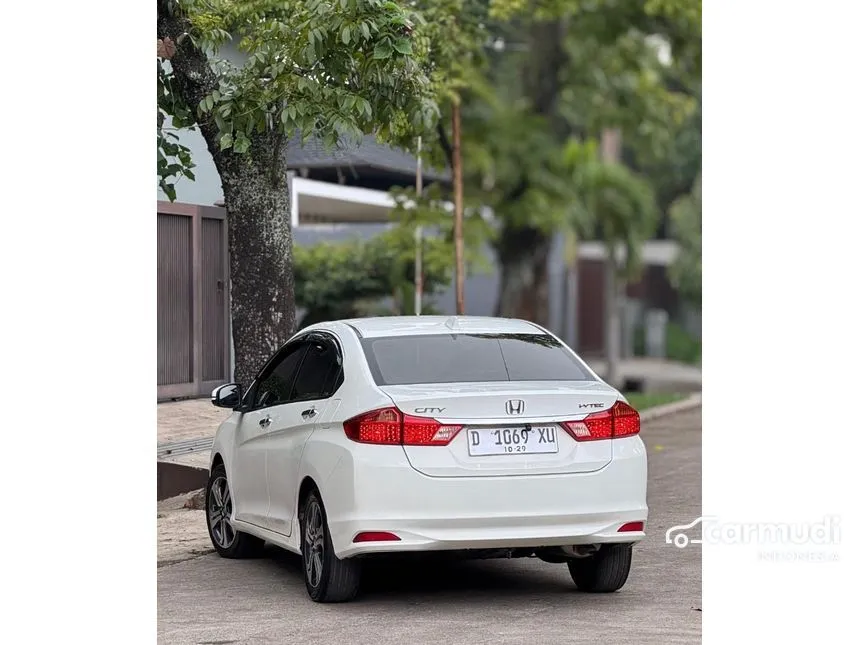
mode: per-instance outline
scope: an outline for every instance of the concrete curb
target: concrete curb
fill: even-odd
[[[651,408],[646,409],[640,413],[640,422],[648,422],[678,413],[693,410],[702,406],[702,397],[701,393],[696,393],[682,400]]]

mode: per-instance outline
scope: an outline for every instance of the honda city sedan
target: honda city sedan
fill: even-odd
[[[424,316],[367,318],[320,323],[302,330],[276,352],[251,384],[230,383],[213,391],[212,403],[234,411],[216,432],[206,493],[206,520],[215,551],[228,559],[255,556],[267,542],[301,555],[307,592],[317,602],[344,602],[357,596],[365,559],[397,553],[446,552],[477,558],[533,557],[568,567],[575,586],[585,592],[614,592],[626,584],[634,545],[645,537],[647,463],[638,414],[619,391],[605,383],[562,340],[531,322],[502,318]]]

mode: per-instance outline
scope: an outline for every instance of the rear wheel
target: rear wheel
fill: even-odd
[[[603,546],[591,557],[569,561],[568,566],[571,576],[578,589],[586,592],[603,593],[617,591],[625,584],[631,567],[632,557],[632,544],[608,544]]]
[[[341,560],[335,555],[328,528],[325,510],[318,492],[314,490],[309,493],[305,499],[301,516],[302,557],[307,591],[314,602],[342,602],[352,600],[358,592],[360,581],[361,566],[358,561],[351,559]]]
[[[231,518],[233,507],[233,502],[224,464],[219,464],[212,469],[206,489],[206,510],[207,526],[212,543],[217,553],[223,557],[230,558],[245,558],[259,556],[262,552],[265,543],[262,539],[234,529]]]

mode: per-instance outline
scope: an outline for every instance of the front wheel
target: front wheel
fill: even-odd
[[[626,582],[631,567],[632,557],[632,544],[608,544],[603,546],[591,557],[569,561],[568,566],[571,576],[578,589],[586,592],[601,593],[614,592],[621,588]]]
[[[342,602],[352,600],[359,590],[361,568],[360,563],[353,559],[340,560],[334,552],[328,528],[324,506],[318,492],[312,490],[305,499],[301,516],[302,557],[307,591],[312,600],[316,602]]]
[[[224,465],[219,463],[211,471],[206,490],[206,512],[207,526],[211,541],[217,553],[221,556],[227,558],[242,558],[255,557],[261,554],[265,543],[258,537],[236,530],[232,524],[233,500]]]

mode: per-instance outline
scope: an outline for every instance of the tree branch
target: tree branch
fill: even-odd
[[[218,79],[211,67],[207,56],[185,35],[191,31],[191,25],[187,18],[181,14],[177,4],[168,0],[158,0],[157,38],[169,37],[176,45],[176,51],[169,61],[173,72],[175,83],[172,87],[196,117],[197,109],[202,99],[218,87]],[[197,123],[214,156],[217,149],[217,127],[209,121],[198,121]]]
[[[453,168],[453,149],[449,141],[442,121],[441,120],[437,122],[437,131],[439,138],[439,142],[446,157],[447,163],[449,168]]]

